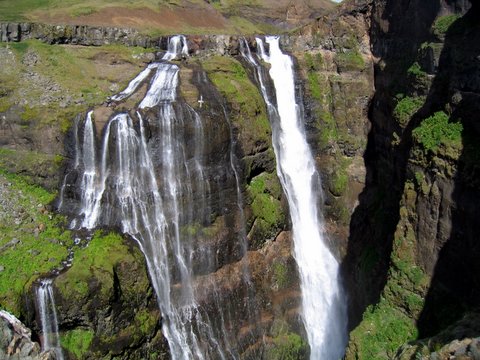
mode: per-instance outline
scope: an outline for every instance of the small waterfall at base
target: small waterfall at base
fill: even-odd
[[[269,45],[269,56],[265,52],[262,40],[257,37],[257,43],[261,58],[271,66],[269,71],[275,90],[277,108],[267,92],[261,67],[251,54],[245,41],[242,46],[242,55],[257,70],[257,76],[267,107],[272,125],[273,143],[277,161],[277,172],[288,200],[292,224],[294,247],[294,254],[300,273],[302,296],[302,316],[310,347],[310,360],[336,360],[343,356],[347,340],[347,321],[345,297],[342,290],[338,263],[325,244],[323,223],[317,205],[316,197],[321,188],[320,178],[315,168],[314,160],[305,138],[300,108],[296,100],[293,66],[291,58],[280,50],[278,37],[267,37],[266,41]]]
[[[147,91],[134,112],[116,112],[106,123],[102,132],[101,144],[97,144],[94,112],[88,112],[84,121],[78,121],[79,130],[74,133],[77,142],[75,162],[72,168],[74,187],[79,190],[75,195],[78,205],[71,228],[92,230],[97,227],[118,228],[135,239],[144,255],[162,316],[162,331],[169,344],[172,360],[203,359],[238,359],[238,349],[231,347],[231,341],[237,340],[230,334],[235,327],[228,317],[229,308],[222,312],[222,298],[208,299],[210,289],[215,290],[215,285],[204,275],[217,270],[214,264],[207,268],[201,268],[202,264],[211,262],[198,258],[205,254],[218,257],[221,249],[213,248],[216,253],[210,254],[194,241],[196,229],[211,225],[212,202],[223,195],[213,193],[219,184],[211,184],[229,177],[231,184],[238,180],[232,158],[225,154],[225,164],[216,164],[211,169],[206,167],[204,121],[194,109],[177,96],[179,66],[164,61],[151,64],[129,83],[125,90],[111,97],[109,101],[120,101],[134,94],[145,82],[149,82]],[[187,53],[185,38],[172,37],[178,44],[169,46],[169,52]],[[172,60],[166,54],[163,60]],[[201,270],[197,275],[195,266]],[[180,51],[180,41],[184,45]]]
[[[64,359],[62,350],[60,346],[60,340],[58,330],[58,323],[52,286],[52,279],[42,279],[36,289],[36,298],[42,333],[42,351],[53,350],[55,353],[57,360],[62,360]]]

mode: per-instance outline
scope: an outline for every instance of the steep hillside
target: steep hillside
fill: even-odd
[[[209,34],[238,33],[242,34],[263,33],[277,33],[304,24],[315,17],[325,13],[334,8],[335,4],[329,0],[311,0],[293,1],[289,0],[275,1],[267,0],[227,1],[186,0],[164,1],[149,0],[121,1],[69,1],[47,0],[42,1],[22,0],[14,2],[4,0],[0,2],[0,20],[13,21],[27,21],[54,24],[66,24],[120,27],[130,27],[140,29],[147,33],[163,34],[186,33]]]

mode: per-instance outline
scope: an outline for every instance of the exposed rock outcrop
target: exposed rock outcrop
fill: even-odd
[[[48,351],[44,352],[41,352],[39,343],[31,341],[31,331],[13,315],[0,309],[0,358],[3,360],[55,360],[56,358],[54,353]]]

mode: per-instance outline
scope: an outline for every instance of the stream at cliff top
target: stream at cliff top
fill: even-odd
[[[310,347],[310,360],[327,359],[338,359],[343,356],[348,337],[347,330],[346,304],[340,280],[338,263],[324,243],[324,230],[322,218],[317,205],[317,200],[321,193],[321,181],[311,152],[308,146],[304,132],[301,105],[296,99],[293,66],[291,58],[280,50],[278,37],[267,37],[266,41],[269,46],[269,54],[266,53],[262,39],[256,38],[260,58],[271,66],[269,72],[275,89],[276,107],[266,88],[263,69],[257,60],[252,55],[245,40],[242,45],[242,56],[256,69],[256,77],[260,84],[260,89],[265,100],[272,127],[273,144],[277,161],[277,172],[288,201],[292,223],[294,246],[294,254],[300,273],[302,296],[302,316]]]

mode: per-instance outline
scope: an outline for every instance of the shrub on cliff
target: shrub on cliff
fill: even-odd
[[[435,152],[442,145],[448,146],[449,145],[455,145],[461,143],[461,138],[463,127],[461,123],[455,123],[449,122],[449,116],[441,110],[423,121],[420,126],[413,131],[413,137],[416,142],[421,145],[425,150]]]

